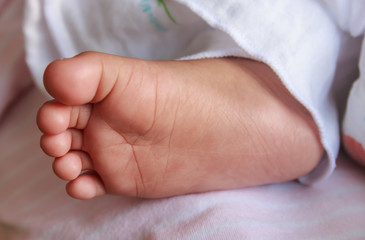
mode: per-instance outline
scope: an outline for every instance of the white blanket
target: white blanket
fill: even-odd
[[[40,134],[34,123],[36,111],[45,98],[41,96],[39,90],[33,89],[14,107],[0,127],[0,240],[32,239],[37,240],[54,240],[77,239],[83,240],[118,239],[128,240],[143,239],[179,240],[218,239],[306,239],[338,240],[343,239],[365,239],[365,170],[348,161],[344,155],[340,155],[337,168],[329,179],[311,188],[296,182],[292,182],[242,189],[188,195],[156,200],[146,200],[111,196],[107,196],[87,201],[74,200],[67,196],[64,190],[64,184],[53,175],[51,168],[52,159],[45,156],[40,150],[38,141]]]

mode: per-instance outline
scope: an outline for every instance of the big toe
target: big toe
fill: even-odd
[[[44,73],[44,77],[43,78],[45,87],[51,96],[60,102],[67,105],[82,105],[91,102],[101,90],[101,95],[107,95],[112,88],[113,82],[108,80],[102,81],[105,71],[108,72],[113,71],[105,68],[112,57],[107,54],[92,52],[86,52],[71,58],[57,60],[48,65]],[[101,80],[103,85],[100,85]],[[110,83],[108,88],[108,83]]]

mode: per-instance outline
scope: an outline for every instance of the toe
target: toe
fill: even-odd
[[[71,58],[67,59],[62,59],[52,62],[45,70],[43,79],[45,87],[51,96],[53,96],[56,100],[68,105],[81,105],[91,101],[97,89],[98,83],[94,80],[96,76],[92,76],[99,67],[95,63],[90,61],[84,62],[80,61],[80,58]]]
[[[109,67],[106,66],[114,66],[115,56],[99,53],[91,52],[87,52],[78,55],[72,58],[57,60],[53,62],[46,68],[43,79],[45,87],[49,93],[51,95],[58,101],[67,105],[82,105],[90,102],[98,95],[106,96],[112,89],[119,71],[119,68]]]
[[[80,176],[67,184],[66,189],[69,195],[72,197],[79,199],[86,200],[84,199],[89,199],[106,194],[106,191],[104,186],[100,178],[97,174],[93,173],[88,173]]]
[[[80,174],[83,171],[88,170],[92,170],[92,163],[90,158],[89,155],[84,152],[80,151],[72,151],[61,157],[55,159],[53,163],[53,169],[56,175],[60,178],[64,180],[69,181],[76,179]]]
[[[53,134],[58,134],[66,130],[68,127],[70,119],[70,107],[60,104],[54,101],[50,101],[46,103],[39,109],[37,116],[37,124],[39,128],[43,133],[50,134],[55,135]]]
[[[38,126],[42,132],[51,135],[55,135],[63,132],[68,128],[84,129],[86,126],[90,117],[91,111],[91,105],[71,106],[67,106],[59,103],[55,101],[49,101],[42,106],[39,110],[37,116],[37,122]]]
[[[83,135],[81,131],[74,129],[69,129],[57,135],[43,135],[41,138],[40,144],[43,151],[48,155],[54,157],[59,157],[63,156],[71,150],[81,150],[83,146]]]

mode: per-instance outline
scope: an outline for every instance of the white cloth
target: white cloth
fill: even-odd
[[[167,16],[162,7],[158,7],[156,0],[140,0],[136,1],[118,0],[27,0],[26,16],[24,21],[27,53],[27,62],[39,87],[43,88],[41,82],[43,71],[47,64],[54,59],[71,56],[86,50],[100,51],[130,57],[149,59],[178,59],[231,56],[247,57],[267,63],[278,75],[287,88],[311,113],[319,129],[322,144],[327,152],[319,165],[309,174],[300,180],[305,183],[311,184],[329,176],[335,167],[335,161],[339,148],[339,122],[335,98],[337,93],[332,89],[336,73],[337,64],[350,46],[356,56],[357,42],[350,38],[345,38],[346,34],[339,28],[329,8],[322,1],[306,0],[283,0],[274,2],[263,0],[187,0],[165,1],[178,24],[174,24]],[[343,93],[346,85],[341,77],[335,86]],[[350,56],[350,60],[357,57]]]
[[[313,187],[307,187],[294,181],[284,183],[223,191],[178,196],[164,199],[148,200],[109,195],[86,201],[79,201],[71,198],[64,192],[64,183],[53,175],[51,168],[52,159],[44,155],[39,147],[38,140],[41,134],[34,123],[38,107],[46,100],[37,89],[34,88],[10,110],[0,127],[0,240],[113,240],[117,239],[126,240],[146,239],[167,240],[242,240],[259,240],[263,239],[298,240],[319,239],[324,240],[365,239],[365,168],[360,168],[348,161],[344,155],[339,157],[337,170],[331,175],[331,181],[325,181]]]
[[[99,51],[129,57],[158,60],[177,59],[192,55],[199,57],[220,57],[230,55],[244,55],[243,51],[236,45],[232,39],[222,32],[211,27],[185,6],[169,1],[169,7],[178,20],[178,24],[173,23],[167,16],[162,7],[159,7],[156,0],[140,0],[136,1],[120,0],[27,0],[26,15],[24,22],[24,30],[27,41],[27,61],[32,70],[35,79],[39,87],[43,90],[42,77],[45,67],[53,60],[60,58],[71,57],[83,51]]]
[[[352,36],[357,37],[364,34],[365,30],[365,2],[362,0],[322,0],[326,6],[336,22],[341,29],[346,32],[349,32]]]
[[[330,10],[330,12],[340,28],[354,37],[361,37],[362,35],[363,40],[360,60],[358,66],[360,73],[358,78],[352,86],[347,102],[347,106],[342,128],[344,136],[347,140],[346,147],[351,155],[361,161],[365,160],[364,152],[365,146],[365,39],[363,36],[365,32],[365,1],[359,0],[351,0],[347,1],[335,0],[323,0]],[[353,140],[348,140],[349,136]]]

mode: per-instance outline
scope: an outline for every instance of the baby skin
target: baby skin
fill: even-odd
[[[289,93],[272,70],[263,63],[237,58],[227,58],[181,61],[151,61],[127,58],[95,52],[87,52],[68,59],[56,60],[47,67],[44,74],[44,85],[54,100],[45,103],[38,112],[37,123],[42,132],[41,147],[45,153],[55,158],[53,168],[56,175],[67,182],[66,190],[70,196],[80,199],[88,199],[106,194],[110,194],[150,198],[158,198],[184,194],[236,188],[293,180],[310,172],[318,163],[323,153],[323,148],[320,143],[317,129],[309,113]]]

